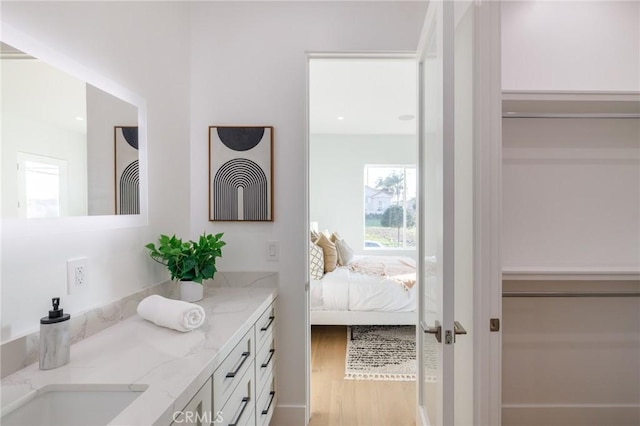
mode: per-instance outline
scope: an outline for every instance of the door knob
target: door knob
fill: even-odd
[[[440,343],[442,342],[442,327],[439,321],[435,321],[435,326],[433,327],[428,326],[422,319],[420,323],[422,330],[426,333],[430,334],[434,334],[437,341]]]
[[[454,335],[466,335],[468,333],[467,332],[464,328],[458,321],[454,321]],[[454,343],[455,341],[455,336],[454,337]]]
[[[456,335],[466,335],[467,333],[467,332],[464,328],[458,321],[454,321],[454,331]]]

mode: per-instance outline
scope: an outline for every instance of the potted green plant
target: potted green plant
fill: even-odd
[[[217,257],[221,257],[222,253],[221,248],[226,244],[222,239],[223,233],[213,235],[205,233],[196,241],[189,241],[185,242],[175,236],[160,235],[157,248],[154,243],[150,243],[145,246],[149,251],[152,259],[166,266],[170,273],[171,279],[180,282],[181,299],[190,302],[197,301],[203,299],[203,279],[213,279],[217,271],[215,263]]]

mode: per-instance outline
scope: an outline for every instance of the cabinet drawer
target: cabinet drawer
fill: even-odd
[[[213,375],[213,402],[214,410],[217,410],[224,405],[242,378],[245,372],[249,370],[253,373],[253,368],[249,369],[254,357],[255,347],[254,342],[253,329],[251,329],[234,348],[221,364],[215,371]]]
[[[273,371],[276,360],[276,355],[275,340],[271,340],[271,343],[266,343],[259,351],[256,356],[255,366],[256,374],[256,389],[259,394],[267,384],[269,378]]]
[[[171,423],[171,426],[178,425],[208,425],[212,419],[213,421],[211,405],[212,400],[212,381],[210,377],[183,410],[172,413],[174,422]]]
[[[256,425],[255,420],[255,411],[252,410],[248,415],[243,415],[243,416],[240,420],[237,426],[254,426]],[[247,407],[247,410],[249,410],[249,407]]]
[[[229,396],[221,410],[219,410],[223,425],[233,426],[250,425],[255,424],[255,394],[253,368],[253,362],[251,362],[248,369],[240,379],[238,385]]]
[[[256,323],[255,327],[256,337],[256,348],[259,349],[268,341],[273,337],[273,332],[275,328],[276,315],[275,306],[274,302],[261,316]]]
[[[276,405],[276,400],[275,381],[272,373],[269,377],[269,383],[261,392],[256,403],[256,425],[263,426],[269,425],[272,416]]]

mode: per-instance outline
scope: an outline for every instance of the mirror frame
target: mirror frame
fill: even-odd
[[[140,214],[134,215],[115,215],[73,216],[31,219],[11,218],[1,219],[3,235],[14,233],[24,236],[31,234],[56,234],[61,232],[148,226],[148,173],[147,150],[147,115],[146,100],[136,93],[120,85],[65,55],[60,53],[8,24],[0,22],[0,40],[61,70],[138,108],[140,193]]]

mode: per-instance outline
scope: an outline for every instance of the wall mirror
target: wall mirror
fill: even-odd
[[[1,98],[1,215],[2,219],[24,219],[89,216],[138,215],[145,212],[146,193],[143,174],[145,154],[144,103],[135,95],[99,77],[92,78],[87,70],[70,60],[51,53],[48,49],[29,49],[14,40],[3,30],[0,52]]]

